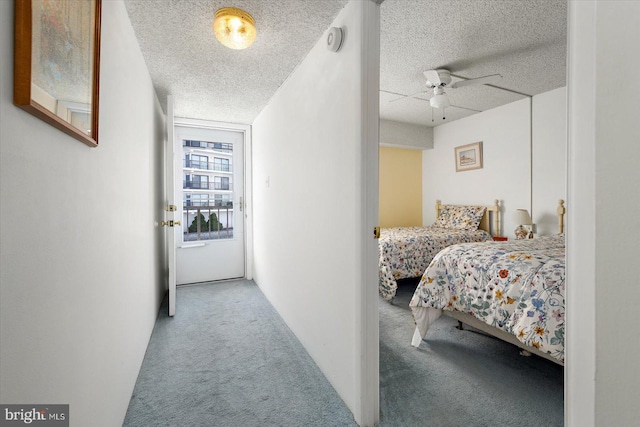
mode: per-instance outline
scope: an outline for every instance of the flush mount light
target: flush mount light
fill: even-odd
[[[240,9],[234,8],[223,8],[216,11],[213,26],[214,33],[216,37],[223,45],[233,49],[244,49],[250,46],[254,41],[256,37],[256,33],[255,22],[252,16],[248,13]]]

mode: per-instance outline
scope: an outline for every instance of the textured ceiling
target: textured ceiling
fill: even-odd
[[[469,79],[499,73],[504,77],[495,85],[529,95],[539,94],[565,85],[567,3],[563,0],[430,0],[385,0],[381,6],[381,97],[380,109],[382,118],[431,126],[442,123],[442,110],[434,109],[432,122],[432,109],[427,101],[412,99],[393,100],[428,89],[425,85],[424,70],[447,68],[452,74]],[[472,114],[476,111],[484,111],[525,97],[505,91],[482,85],[445,90],[453,104],[464,108],[449,108],[445,110],[446,122]]]
[[[347,2],[347,0],[176,0],[125,0],[126,7],[157,93],[164,109],[168,93],[174,95],[174,110],[177,117],[204,119],[235,123],[250,124],[294,69],[305,57]],[[232,50],[219,43],[213,34],[212,23],[216,9],[229,6],[240,8],[251,14],[256,22],[257,38],[251,46],[244,50]]]
[[[159,98],[164,107],[168,93],[174,95],[176,116],[250,124],[281,85],[324,33],[348,0],[234,0],[230,2],[214,0],[124,0]],[[499,73],[504,77],[496,85],[532,96],[565,85],[566,51],[566,0],[385,0],[381,6],[381,72],[380,114],[386,119],[430,126],[442,123],[442,110],[432,110],[427,101],[419,99],[397,99],[426,89],[423,70],[445,68],[464,79]],[[236,51],[223,47],[213,36],[211,25],[215,10],[228,6],[243,8],[255,18],[258,35],[254,44],[246,50]],[[445,112],[446,122],[523,98],[519,95],[486,86],[472,86],[447,90],[453,104],[463,108],[448,108]]]

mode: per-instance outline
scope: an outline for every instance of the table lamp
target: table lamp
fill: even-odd
[[[515,223],[519,224],[515,231],[516,239],[526,239],[527,237],[532,238],[533,236],[532,227],[532,220],[527,210],[525,209],[516,209]],[[530,227],[524,227],[528,225]]]

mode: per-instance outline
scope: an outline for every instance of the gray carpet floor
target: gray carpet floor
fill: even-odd
[[[227,426],[231,427],[272,426],[292,427],[309,426],[356,426],[352,414],[290,330],[253,282],[245,280],[177,288],[177,315],[170,319],[166,314],[166,305],[161,308],[125,418],[124,426],[154,427],[159,426]]]
[[[356,426],[351,413],[289,329],[252,281],[238,281],[177,288],[177,317],[169,318],[166,314],[166,301],[159,314],[124,422],[124,426],[220,426],[241,427]],[[443,317],[435,323],[419,349],[409,346],[414,326],[408,304],[416,284],[406,280],[400,286],[393,304],[380,300],[380,390],[381,427],[448,426],[563,426],[563,369],[550,361],[534,357],[521,357],[514,346],[472,330],[459,331],[453,319]]]
[[[439,426],[519,426],[560,426],[564,425],[563,368],[555,363],[535,356],[527,357],[521,356],[517,347],[465,326],[465,331],[458,330],[456,320],[443,316],[433,325],[418,349],[410,345],[414,324],[408,305],[417,282],[403,281],[392,304],[380,299],[380,386],[381,426],[394,427]]]

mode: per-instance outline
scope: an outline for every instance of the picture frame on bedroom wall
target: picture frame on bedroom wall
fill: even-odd
[[[102,0],[94,0],[55,2],[44,0],[15,0],[14,79],[14,104],[63,132],[91,147],[98,146],[99,89],[101,12]]]
[[[478,169],[483,168],[482,146],[482,142],[480,141],[474,143],[456,147],[454,148],[455,154],[456,172]]]

